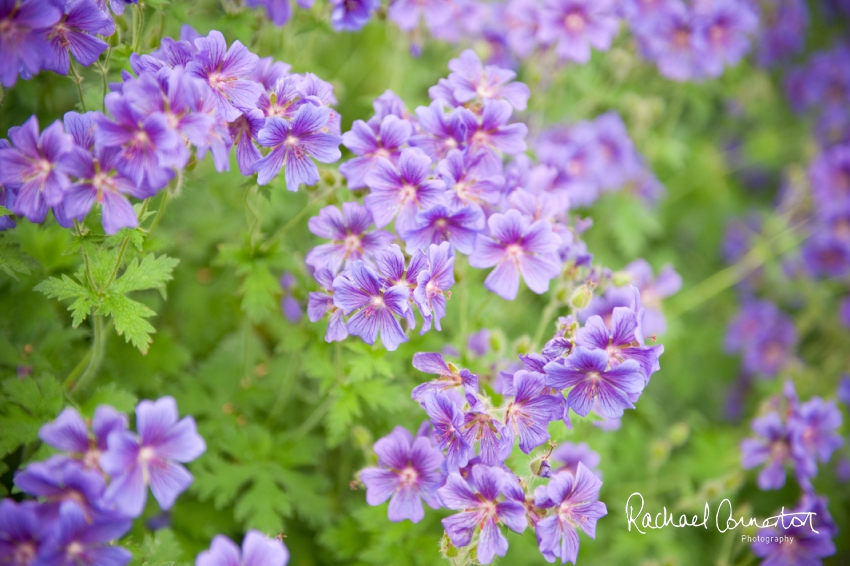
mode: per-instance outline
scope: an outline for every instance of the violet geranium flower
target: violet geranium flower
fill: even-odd
[[[511,82],[516,76],[515,72],[492,65],[483,66],[479,58],[474,51],[467,49],[457,58],[450,61],[448,66],[451,72],[447,79],[453,88],[453,96],[458,101],[464,103],[477,98],[482,99],[507,100],[516,110],[525,111],[530,93],[528,86],[519,82]]]
[[[310,219],[308,225],[309,230],[317,236],[332,240],[331,244],[321,244],[313,249],[307,254],[305,262],[315,269],[329,268],[335,274],[342,268],[357,260],[368,260],[391,244],[394,239],[393,234],[384,230],[366,231],[372,223],[372,215],[368,209],[355,202],[342,203],[342,213],[335,206],[328,206],[319,211],[319,215]]]
[[[514,437],[519,436],[520,449],[527,454],[540,445],[546,442],[550,437],[547,429],[549,422],[560,419],[564,414],[561,395],[556,396],[545,393],[546,387],[544,375],[538,373],[521,370],[514,373],[513,382],[515,396],[506,409],[505,424],[506,430]]]
[[[619,27],[619,23],[610,0],[546,0],[541,11],[538,38],[542,42],[555,44],[555,50],[560,60],[586,63],[590,60],[591,46],[599,50],[608,50]]]
[[[445,185],[442,180],[429,178],[431,159],[422,151],[412,148],[407,148],[402,151],[397,168],[388,160],[381,158],[366,176],[365,180],[370,189],[370,194],[365,197],[364,203],[372,213],[377,227],[385,227],[397,214],[396,231],[403,233],[414,228],[416,224],[415,220],[417,212],[444,203]]]
[[[267,537],[259,531],[252,530],[247,532],[243,541],[241,549],[226,536],[218,535],[213,538],[210,549],[199,553],[194,566],[286,566],[289,559],[289,553],[287,548],[280,540]]]
[[[550,281],[560,273],[560,261],[556,253],[561,241],[560,237],[552,231],[551,223],[541,220],[533,222],[516,210],[510,210],[505,214],[494,213],[488,220],[491,237],[478,235],[473,253],[469,258],[470,266],[478,268],[496,267],[485,280],[485,287],[506,300],[513,300],[518,292],[520,273],[532,292],[540,294],[548,290]]]
[[[334,293],[333,297],[335,306],[343,310],[349,318],[347,327],[350,334],[361,337],[367,344],[373,344],[380,332],[382,342],[388,351],[394,351],[403,342],[408,340],[396,316],[404,317],[408,308],[409,289],[401,284],[384,289],[381,280],[373,270],[361,261],[353,261],[348,272],[337,276],[333,283]]]
[[[266,184],[279,173],[281,168],[285,166],[285,176],[287,189],[296,192],[301,184],[314,185],[319,181],[318,170],[310,157],[324,163],[332,163],[342,157],[338,146],[342,141],[341,136],[325,133],[321,130],[328,124],[331,109],[307,103],[300,106],[291,124],[283,118],[277,117],[267,118],[264,128],[258,133],[258,141],[261,145],[272,148],[269,154],[254,163],[253,168],[258,174],[258,183],[262,185]]]
[[[390,499],[388,517],[390,521],[397,522],[407,519],[415,523],[424,518],[423,500],[434,509],[441,507],[436,491],[444,478],[439,469],[443,461],[443,455],[433,447],[427,437],[421,436],[414,439],[410,432],[401,427],[396,427],[390,434],[378,440],[373,447],[378,457],[378,467],[366,468],[360,472],[360,479],[367,487],[366,500],[369,505],[379,505]]]
[[[755,438],[747,438],[741,442],[742,468],[749,469],[765,464],[758,477],[758,485],[760,489],[765,490],[778,489],[785,485],[786,477],[785,465],[790,462],[797,464],[796,459],[792,453],[790,432],[778,413],[772,412],[752,420],[752,430],[759,436]],[[800,466],[796,467],[801,470]]]
[[[401,149],[413,133],[413,125],[408,121],[391,114],[384,117],[379,127],[375,128],[360,120],[354,121],[350,130],[342,135],[343,144],[357,156],[340,165],[339,172],[346,177],[348,188],[353,189],[366,187],[365,177],[373,168],[379,158],[383,157],[397,164]]]
[[[476,393],[478,389],[478,376],[465,369],[459,368],[452,364],[446,362],[440,353],[419,352],[413,355],[412,365],[421,372],[436,375],[437,379],[419,385],[414,388],[411,395],[412,399],[422,402],[424,396],[430,392],[443,391],[458,387],[463,387],[465,393]]]
[[[322,289],[322,292],[310,292],[307,307],[308,319],[312,322],[317,322],[323,318],[326,313],[330,312],[327,331],[325,337],[325,342],[342,341],[349,335],[343,315],[343,311],[335,306],[333,300],[333,286],[334,274],[329,268],[321,268],[314,273],[314,277]]]
[[[446,451],[446,467],[448,471],[455,471],[466,466],[468,462],[471,446],[464,437],[461,430],[462,426],[462,413],[449,396],[441,392],[432,392],[423,397],[422,405],[429,417],[434,428],[434,438],[439,448]]]
[[[412,250],[425,250],[431,245],[438,245],[446,241],[457,251],[467,255],[472,252],[477,234],[484,228],[484,215],[479,207],[468,206],[456,209],[452,211],[444,205],[437,205],[429,209],[418,212],[415,221],[414,227],[400,235],[408,247],[408,253]]]
[[[481,532],[477,548],[477,560],[483,564],[490,564],[496,556],[504,556],[508,549],[508,542],[498,525],[503,524],[515,532],[521,533],[528,527],[524,505],[510,496],[518,490],[516,478],[502,468],[479,465],[474,465],[471,471],[470,477],[466,481],[458,472],[453,472],[448,475],[445,486],[441,487],[437,492],[443,504],[447,507],[461,512],[443,519],[442,523],[450,539],[455,546],[462,547],[469,544],[476,529],[480,527]]]
[[[58,22],[62,16],[61,8],[52,3],[39,0],[23,0],[19,2],[12,0],[4,0],[0,5],[0,53],[4,54],[0,60],[0,84],[7,88],[14,86],[20,70],[24,72],[24,76],[37,74],[46,60],[51,56],[50,46],[44,37],[42,31]]]
[[[559,361],[550,362],[545,366],[546,384],[556,389],[572,387],[567,398],[569,406],[580,416],[586,416],[593,409],[606,418],[617,418],[622,416],[624,409],[634,409],[633,402],[642,391],[645,385],[645,378],[638,361],[626,360],[616,366],[608,368],[609,355],[603,350],[576,347],[563,364]]]
[[[454,273],[454,255],[448,242],[438,245],[431,245],[429,251],[429,268],[420,272],[417,277],[417,285],[413,293],[416,302],[423,314],[424,320],[421,334],[427,332],[433,323],[437,331],[441,330],[440,319],[446,316],[446,301],[450,294],[449,289],[455,284]]]
[[[0,185],[17,187],[16,198],[12,208],[13,213],[27,217],[31,222],[41,223],[46,217],[48,207],[56,206],[61,202],[70,182],[66,173],[67,159],[74,146],[73,138],[64,132],[61,122],[57,121],[50,125],[40,135],[37,117],[33,116],[21,126],[10,128],[8,134],[14,148],[0,149]]]
[[[18,503],[11,499],[5,498],[0,501],[0,559],[5,566],[26,566],[32,563],[39,554],[45,537],[49,533],[47,527],[40,518],[38,512],[38,504],[33,501],[26,501]]]
[[[65,502],[60,509],[58,523],[53,527],[54,531],[47,539],[39,554],[37,564],[47,566],[63,566],[72,564],[76,566],[123,566],[129,562],[133,555],[125,548],[108,543],[120,537],[130,529],[131,520],[114,517],[91,523],[80,508],[72,502]]]
[[[540,550],[550,563],[558,557],[565,563],[569,562],[576,563],[579,548],[578,529],[595,539],[596,521],[607,514],[606,505],[598,500],[602,481],[583,464],[579,462],[575,475],[563,472],[553,475],[547,485],[538,487],[535,493],[535,506],[543,508],[555,508],[555,513],[537,522],[535,529]]]
[[[80,460],[85,468],[99,468],[100,455],[108,449],[108,436],[115,431],[122,432],[127,430],[127,417],[110,406],[102,405],[96,408],[91,424],[92,432],[91,436],[86,423],[76,409],[69,407],[63,410],[55,420],[42,426],[39,432],[39,438],[44,442],[52,447],[69,453],[72,458]]]
[[[106,501],[112,501],[121,512],[134,517],[141,514],[147,497],[147,487],[149,483],[154,496],[163,509],[170,509],[177,497],[192,483],[192,475],[180,464],[194,460],[206,450],[205,441],[197,434],[195,420],[190,415],[178,421],[177,405],[173,397],[163,397],[155,402],[146,400],[139,403],[136,409],[136,423],[138,436],[126,431],[113,432],[108,439],[108,449],[100,458],[101,467],[112,478],[105,494]]]
[[[44,68],[63,75],[68,75],[70,62],[69,51],[81,65],[88,67],[93,64],[108,47],[107,43],[95,35],[108,36],[114,34],[115,26],[114,21],[108,13],[101,11],[94,0],[71,0],[65,3],[65,15],[45,33],[52,51],[52,56],[45,59]]]

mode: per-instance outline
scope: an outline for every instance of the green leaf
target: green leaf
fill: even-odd
[[[173,278],[172,272],[180,260],[163,255],[156,257],[153,253],[144,257],[140,262],[138,258],[133,259],[127,266],[124,272],[110,287],[111,292],[125,294],[132,291],[151,289],[158,289],[165,299],[165,284]]]
[[[234,507],[234,515],[236,519],[244,523],[247,528],[254,528],[267,532],[280,532],[283,528],[282,516],[289,516],[292,512],[292,507],[286,495],[275,480],[269,470],[257,469],[257,474],[252,484],[239,498]]]
[[[13,212],[7,208],[0,206],[0,216],[9,216],[13,214]]]
[[[345,387],[340,389],[339,395],[334,401],[325,420],[325,424],[328,434],[328,445],[333,447],[337,445],[346,438],[350,430],[350,426],[353,422],[355,418],[361,415],[361,408],[358,400],[358,396],[354,389]]]
[[[183,560],[184,552],[173,532],[169,529],[161,529],[152,534],[146,534],[141,544],[134,546],[131,541],[127,546],[133,554],[130,566],[185,566],[189,564]]]
[[[38,284],[34,289],[43,293],[50,298],[56,298],[60,300],[76,297],[76,300],[67,308],[72,312],[73,324],[75,328],[90,314],[92,308],[98,304],[98,300],[97,296],[84,286],[65,275],[60,278],[52,277]]]
[[[63,407],[63,394],[60,383],[52,377],[45,377],[21,380],[15,377],[2,381],[2,403],[0,403],[0,458],[16,449],[20,445],[37,439],[39,428],[56,417]]]
[[[251,265],[238,291],[242,296],[242,310],[252,321],[260,321],[268,312],[272,312],[276,307],[275,297],[280,291],[279,283],[264,263],[256,263]]]
[[[146,319],[154,315],[153,311],[146,306],[123,295],[109,295],[105,297],[96,314],[112,316],[117,334],[124,336],[125,340],[140,350],[142,354],[146,354],[152,339],[150,335],[155,333],[155,329]]]
[[[98,387],[92,395],[80,408],[82,413],[87,416],[93,416],[97,407],[101,405],[108,405],[120,412],[127,413],[132,411],[136,406],[138,399],[135,395],[125,390],[119,389],[116,384],[113,382],[106,385]]]
[[[31,274],[31,268],[35,262],[32,258],[21,250],[19,245],[8,242],[4,239],[0,239],[0,268],[12,278],[17,279],[16,273],[26,275]]]

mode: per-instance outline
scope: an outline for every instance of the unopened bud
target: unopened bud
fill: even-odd
[[[622,287],[631,283],[632,279],[632,275],[625,271],[617,271],[612,274],[612,281],[614,285],[618,287]]]
[[[580,310],[586,308],[589,304],[592,298],[593,294],[591,287],[587,284],[583,284],[574,291],[570,299],[570,303],[575,309]]]

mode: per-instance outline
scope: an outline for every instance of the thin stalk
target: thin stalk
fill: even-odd
[[[551,299],[544,309],[533,337],[532,341],[532,345],[535,349],[540,343],[544,333],[551,320],[560,306],[560,302],[557,298],[554,290],[551,294]]]
[[[63,383],[63,387],[67,389],[76,383],[77,380],[80,375],[87,366],[92,356],[92,350],[91,347],[77,365],[69,374]]]
[[[102,80],[102,92],[103,96],[102,107],[102,111],[106,113],[105,100],[106,96],[108,93],[108,69],[112,48],[108,46],[106,53],[105,61],[98,61],[98,68],[100,72]]]
[[[76,86],[81,107],[82,111],[86,113],[87,109],[85,102],[82,87],[83,78],[79,73],[74,62],[72,60],[70,63],[70,71],[71,77],[74,82]]]
[[[292,438],[295,439],[299,439],[311,431],[321,420],[329,410],[334,400],[333,396],[329,395],[307,418],[294,432]]]
[[[94,290],[96,290],[96,287],[91,269],[90,261],[84,247],[82,249],[83,255],[84,265],[87,281],[90,287]],[[78,220],[74,220],[74,223],[78,236],[82,237],[83,234],[81,225]]]
[[[260,250],[266,252],[270,249],[274,242],[284,235],[308,214],[312,212],[315,205],[324,201],[337,187],[329,187],[321,193],[313,200],[308,202],[302,210],[287,222],[273,234],[261,245]]]
[[[85,387],[96,375],[102,363],[105,349],[106,335],[102,316],[95,314],[93,317],[93,341],[89,360],[85,370],[75,382],[69,383],[67,379],[65,385],[70,387],[68,391],[73,392]]]
[[[148,230],[148,236],[151,234],[158,224],[169,198],[169,191],[164,191],[157,211],[153,221],[151,225]],[[179,182],[178,185],[179,188]]]

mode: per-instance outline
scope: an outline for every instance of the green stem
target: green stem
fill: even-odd
[[[77,89],[81,108],[83,112],[87,112],[87,108],[85,103],[84,98],[82,87],[83,78],[79,73],[74,62],[71,60],[70,67],[70,71],[71,77],[75,84]]]
[[[102,80],[102,90],[103,96],[102,107],[102,111],[106,113],[105,100],[106,96],[108,93],[108,67],[112,49],[110,46],[106,52],[106,56],[104,62],[98,61],[98,68],[100,72]]]
[[[169,198],[169,190],[164,191],[157,211],[153,221],[151,225],[148,230],[148,237],[151,234],[158,224]],[[178,181],[178,189],[181,183]],[[179,178],[182,178],[182,174],[181,174]]]
[[[676,318],[693,309],[743,280],[754,271],[769,261],[795,248],[807,239],[807,235],[784,242],[774,248],[769,245],[790,233],[795,233],[807,224],[808,220],[804,220],[767,240],[759,243],[738,262],[712,275],[687,291],[670,299],[665,310],[668,321]]]
[[[536,350],[539,346],[544,333],[552,318],[556,313],[560,306],[560,302],[557,298],[555,292],[553,291],[549,302],[544,309],[533,337],[532,342],[532,347]]]
[[[106,338],[104,326],[103,317],[95,314],[93,317],[93,340],[88,363],[85,370],[76,381],[69,383],[67,379],[65,385],[69,387],[69,391],[73,392],[85,387],[96,375],[102,363],[104,355]]]
[[[292,438],[295,439],[299,439],[311,431],[321,420],[329,410],[334,400],[333,396],[329,395],[307,418],[294,432]]]
[[[260,247],[260,251],[267,252],[275,242],[284,235],[308,214],[314,211],[314,207],[322,202],[337,188],[332,186],[328,188],[311,201],[310,200],[301,211],[288,221],[265,241]]]
[[[83,255],[84,265],[87,281],[92,290],[96,290],[93,275],[91,269],[90,261],[87,253],[85,247],[81,247]],[[82,237],[83,235],[81,224],[76,220],[74,220],[74,224],[77,232],[78,237]]]
[[[74,369],[69,374],[63,383],[63,386],[66,390],[75,384],[79,376],[87,366],[92,356],[92,349],[90,348]]]

